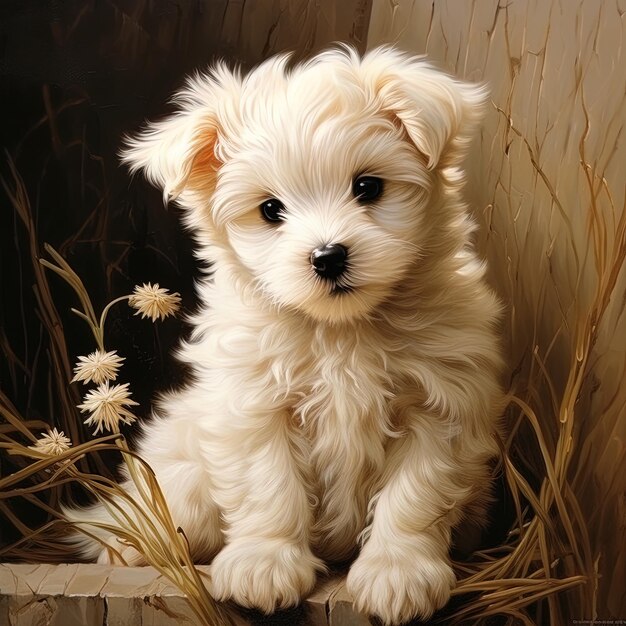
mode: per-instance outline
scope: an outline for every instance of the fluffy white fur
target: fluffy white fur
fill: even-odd
[[[198,286],[200,303],[191,340],[180,347],[180,358],[193,367],[195,382],[162,398],[157,416],[145,426],[138,452],[154,468],[177,525],[184,527],[197,561],[212,561],[213,596],[269,611],[298,603],[312,588],[323,563],[355,557],[346,582],[357,607],[389,624],[429,615],[447,602],[455,580],[448,556],[452,529],[489,486],[488,459],[497,452],[493,434],[503,401],[498,381],[501,360],[497,337],[498,301],[484,283],[483,268],[471,247],[472,224],[462,199],[462,158],[485,97],[481,88],[454,80],[421,60],[384,47],[362,57],[347,48],[328,51],[288,70],[288,56],[273,57],[244,77],[222,65],[191,78],[176,98],[181,110],[129,141],[123,159],[177,201],[198,244],[198,257],[213,270]],[[310,251],[327,242],[349,247],[349,270],[339,281],[352,291],[337,293],[311,269]],[[362,174],[381,177],[385,186],[381,197],[368,205],[352,195],[352,180]],[[267,224],[258,206],[271,196],[284,202],[287,217],[279,224]],[[86,510],[66,512],[72,520],[106,519],[106,511],[98,505]],[[86,557],[108,559],[100,544],[82,542]],[[139,554],[127,552],[131,562],[141,562]]]

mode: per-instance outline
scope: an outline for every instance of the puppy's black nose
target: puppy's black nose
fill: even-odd
[[[339,244],[330,244],[315,249],[311,254],[310,261],[317,274],[322,278],[333,279],[337,278],[345,271],[348,254],[348,250],[343,246]]]

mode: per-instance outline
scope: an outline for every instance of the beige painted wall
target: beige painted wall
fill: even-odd
[[[562,398],[576,355],[597,288],[603,284],[598,267],[608,260],[614,245],[616,224],[625,202],[626,156],[626,1],[574,0],[374,0],[367,47],[393,42],[410,51],[428,55],[437,65],[462,78],[488,83],[493,103],[469,161],[468,191],[483,229],[479,244],[490,262],[492,279],[507,304],[507,334],[515,388],[523,395],[529,377],[541,386],[543,397],[533,400],[553,444],[562,428],[557,415],[573,420],[569,475],[589,526],[594,553],[602,576],[598,600],[598,616],[626,617],[625,578],[626,398],[624,394],[626,339],[624,271],[619,276],[582,379],[580,399],[572,416],[564,416],[564,407],[551,408],[547,386],[532,355],[535,346],[553,381],[557,399]],[[594,255],[592,230],[594,209],[598,216],[595,242],[606,254]]]

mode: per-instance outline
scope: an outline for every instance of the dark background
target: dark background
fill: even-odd
[[[183,0],[113,0],[83,1],[4,0],[0,5],[0,101],[2,105],[0,172],[3,184],[0,190],[0,401],[24,420],[39,420],[64,431],[75,443],[92,437],[75,407],[81,402],[79,385],[68,385],[77,356],[91,353],[96,347],[87,325],[69,311],[78,304],[75,294],[56,276],[39,265],[45,242],[55,247],[82,278],[98,313],[111,299],[131,292],[135,283],[156,282],[182,295],[184,312],[194,308],[193,282],[198,273],[189,238],[180,228],[176,207],[164,207],[161,193],[119,166],[117,155],[124,134],[137,130],[146,118],[155,119],[172,110],[167,98],[183,83],[186,73],[207,67],[218,58],[247,69],[278,51],[293,50],[295,59],[308,56],[335,41],[348,41],[363,51],[372,0],[346,2]],[[105,345],[126,357],[118,382],[129,382],[140,416],[149,414],[151,400],[157,391],[179,383],[184,374],[168,354],[186,328],[180,318],[154,324],[137,316],[123,303],[113,307],[106,326]],[[81,461],[83,468],[111,475],[116,461],[92,455]],[[27,460],[1,455],[0,469],[3,476],[23,466]],[[20,509],[14,512],[33,528],[41,515],[40,510]],[[15,526],[0,514],[3,543],[16,537]],[[66,494],[52,493],[47,502],[53,506]]]

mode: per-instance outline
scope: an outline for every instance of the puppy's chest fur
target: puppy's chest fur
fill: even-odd
[[[386,423],[388,418],[387,411],[388,399],[393,395],[393,381],[388,370],[389,365],[385,349],[379,342],[375,342],[355,329],[321,328],[312,333],[311,343],[307,342],[308,351],[299,368],[300,374],[295,395],[302,398],[294,405],[294,416],[311,435],[328,420],[334,421],[332,426],[341,430],[350,429],[350,425],[360,423],[362,427],[376,415],[376,421]]]
[[[309,475],[312,490],[319,500],[315,515],[318,552],[339,558],[348,556],[365,524],[368,503],[375,491],[384,463],[386,442],[392,437],[398,436],[399,416],[393,411],[394,399],[398,395],[397,378],[392,374],[397,364],[374,328],[366,332],[355,329],[323,328],[313,332],[306,350],[298,352],[309,355],[300,364],[293,389],[292,424],[295,433],[306,441]]]
[[[288,316],[247,316],[248,307],[242,307],[234,325],[232,312],[238,301],[221,299],[207,314],[204,339],[195,345],[187,345],[184,356],[188,362],[203,363],[205,384],[220,397],[225,386],[229,395],[255,399],[266,398],[272,422],[284,419],[300,477],[314,506],[312,512],[314,520],[312,541],[319,555],[330,560],[340,560],[350,557],[358,536],[366,526],[368,504],[378,490],[385,461],[385,450],[390,441],[402,435],[405,404],[419,402],[419,387],[411,368],[419,359],[419,338],[415,332],[402,332],[403,324],[365,322],[338,326],[315,324]],[[220,441],[231,431],[237,433],[237,426],[215,414],[207,425],[210,440]],[[222,381],[223,364],[236,355],[239,367],[230,371],[239,382],[233,386]],[[219,446],[211,448],[211,458],[221,457],[224,451]]]

